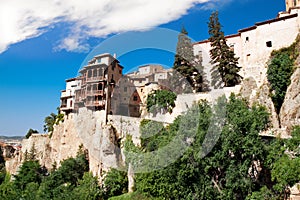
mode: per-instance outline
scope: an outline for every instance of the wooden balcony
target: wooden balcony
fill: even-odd
[[[87,96],[103,96],[104,95],[104,91],[102,90],[93,90],[91,91],[87,91]]]
[[[86,78],[86,82],[90,82],[101,81],[105,80],[105,77],[101,76],[96,76],[98,77],[90,77]]]
[[[98,101],[89,101],[84,104],[88,107],[92,107],[105,106],[105,100],[102,100]]]

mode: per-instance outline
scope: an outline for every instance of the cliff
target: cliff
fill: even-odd
[[[24,159],[25,151],[30,152],[34,147],[36,157],[42,165],[51,170],[53,164],[55,163],[59,166],[62,161],[70,157],[75,157],[81,144],[88,152],[90,168],[94,175],[101,176],[103,171],[107,170],[111,167],[116,167],[121,160],[120,151],[118,148],[118,142],[119,136],[115,128],[111,125],[106,125],[103,120],[106,119],[103,117],[104,113],[100,111],[92,112],[85,109],[81,109],[79,114],[70,114],[66,116],[63,122],[55,126],[51,137],[47,134],[34,134],[28,139],[24,139],[22,142],[22,147],[19,153],[14,157],[6,161],[6,168],[10,173],[15,174],[17,171],[18,167]]]

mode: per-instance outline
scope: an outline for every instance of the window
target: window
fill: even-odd
[[[127,87],[124,87],[124,92],[127,92]]]
[[[230,44],[229,46],[231,51],[235,52],[234,51],[234,44]]]
[[[246,60],[249,61],[250,55],[251,54],[247,54]]]
[[[133,98],[133,101],[137,101],[138,99],[139,98],[135,95]]]
[[[272,41],[267,41],[266,44],[267,47],[272,47]]]
[[[98,90],[102,90],[103,88],[102,84],[100,84],[102,83],[98,84]]]
[[[91,70],[88,70],[88,78],[92,77],[92,73]]]
[[[247,35],[246,39],[247,43],[249,41],[249,37]]]

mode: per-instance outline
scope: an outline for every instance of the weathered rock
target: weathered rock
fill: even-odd
[[[281,108],[279,118],[280,116],[281,127],[286,128],[289,133],[293,126],[300,125],[300,68],[298,67],[293,74],[291,78],[291,83],[288,88],[287,91],[284,101],[284,102]]]
[[[25,152],[30,152],[34,146],[36,157],[40,162],[40,164],[51,170],[53,164],[55,163],[59,166],[62,161],[70,157],[75,157],[81,144],[88,152],[90,171],[96,176],[100,177],[103,175],[102,171],[108,171],[109,169],[118,167],[119,162],[123,162],[119,145],[119,134],[112,124],[107,125],[104,123],[105,117],[102,116],[106,113],[101,111],[93,112],[83,109],[77,114],[70,114],[65,118],[64,122],[55,126],[51,139],[48,134],[34,134],[28,139],[24,139],[22,142],[22,148],[18,156],[6,162],[6,168],[10,173],[15,174],[20,164],[23,163]]]
[[[297,184],[296,184],[291,188],[290,189],[290,200],[300,200],[300,183],[299,183]]]
[[[244,98],[250,100],[254,96],[256,95],[256,91],[258,88],[258,87],[254,78],[253,77],[249,77],[249,78],[244,79],[241,86],[240,95]]]
[[[270,96],[270,91],[268,83],[266,79],[260,88],[257,88],[256,81],[252,77],[248,78],[243,81],[240,93],[242,97],[248,99],[251,106],[255,103],[265,106],[270,114],[270,118],[271,128],[275,130],[275,129],[279,129],[279,125],[278,114],[277,114],[272,100]]]

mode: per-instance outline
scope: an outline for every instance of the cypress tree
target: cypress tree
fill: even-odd
[[[190,92],[183,83],[183,81],[185,81],[190,85],[192,90],[197,92],[202,91],[203,87],[202,82],[203,84],[203,68],[201,62],[198,61],[194,55],[193,50],[193,46],[191,40],[187,35],[188,35],[188,33],[184,27],[183,27],[180,34],[178,36],[178,41],[177,45],[176,50],[175,60],[173,68],[175,70],[180,74],[181,74],[181,78],[175,77],[178,78],[177,83],[181,83],[181,87],[184,87],[183,91],[188,92]],[[184,79],[186,80],[181,80]]]
[[[216,11],[211,14],[208,25],[210,38],[209,39],[212,48],[210,49],[211,62],[214,66],[212,69],[212,84],[217,87],[224,83],[224,86],[234,86],[240,83],[242,77],[238,73],[241,67],[238,66],[238,59],[240,58],[235,57],[234,53],[229,47],[226,42],[225,36],[218,18],[218,12]],[[218,81],[221,79],[221,83]]]

